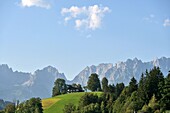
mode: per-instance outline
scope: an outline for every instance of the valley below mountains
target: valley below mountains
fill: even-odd
[[[49,66],[44,68],[40,70],[40,69],[36,70],[33,74],[29,73],[14,71],[6,64],[1,64],[0,67],[0,99],[8,100],[10,101],[14,100],[18,100],[22,101],[28,99],[32,97],[37,97],[44,98],[51,97],[52,93],[52,89],[54,85],[54,81],[58,78],[61,78],[65,80],[67,84],[78,83],[76,84],[81,84],[82,86],[86,86],[88,79],[89,76],[93,73],[97,73],[99,76],[100,80],[104,77],[108,78],[109,84],[114,84],[122,82],[127,86],[130,80],[133,76],[138,80],[140,79],[142,73],[145,73],[146,69],[150,70],[151,69],[155,66],[160,67],[161,71],[162,71],[164,76],[167,76],[168,72],[170,69],[170,58],[162,57],[162,58],[152,60],[152,61],[148,62],[144,62],[136,58],[132,59],[128,59],[124,62],[118,62],[114,65],[111,63],[102,63],[96,66],[95,65],[89,66],[88,66],[81,71],[78,75],[76,75],[74,79],[70,81],[68,80],[67,79],[64,73],[60,73],[55,67]]]

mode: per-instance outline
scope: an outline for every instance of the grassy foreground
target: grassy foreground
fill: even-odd
[[[63,113],[63,109],[65,105],[69,103],[73,103],[74,105],[78,105],[79,100],[81,96],[85,94],[85,92],[81,92],[77,93],[73,93],[61,95],[54,97],[50,98],[42,99],[42,103],[44,111],[44,113]],[[99,95],[103,92],[91,92],[98,95]]]

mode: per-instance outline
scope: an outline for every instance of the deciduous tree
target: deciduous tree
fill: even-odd
[[[100,91],[101,89],[100,81],[97,74],[96,73],[92,73],[94,74],[91,74],[87,83],[87,86],[89,90],[94,91]]]
[[[55,82],[54,85],[52,93],[52,96],[60,95],[61,94],[65,94],[67,92],[67,88],[65,82],[65,80],[63,79],[58,78]]]

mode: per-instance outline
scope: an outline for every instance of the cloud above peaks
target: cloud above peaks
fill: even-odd
[[[170,19],[165,19],[164,22],[163,26],[166,27],[170,26]]]
[[[84,7],[86,6],[82,7],[72,6],[69,8],[62,8],[61,13],[65,18],[64,19],[64,20],[66,23],[71,20],[74,20],[75,26],[78,30],[79,29],[83,27],[87,28],[88,29],[94,30],[100,27],[102,22],[102,18],[103,18],[105,13],[110,12],[110,9],[108,7],[104,7],[96,5],[92,5],[94,6]]]
[[[48,9],[50,8],[50,4],[46,2],[43,0],[21,0],[20,6],[21,5],[23,7],[30,7],[34,6]]]
[[[143,18],[144,21],[157,24],[159,23],[155,17],[157,17],[153,14],[151,14],[148,16]]]

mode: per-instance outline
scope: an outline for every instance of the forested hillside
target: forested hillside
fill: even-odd
[[[155,67],[149,71],[147,69],[145,73],[141,73],[141,77],[139,83],[133,76],[127,86],[122,83],[112,84],[108,84],[107,78],[105,77],[100,81],[96,73],[91,74],[87,83],[86,88],[93,92],[100,91],[104,92],[99,95],[92,93],[75,93],[79,98],[75,97],[73,93],[68,91],[64,79],[57,79],[53,88],[53,101],[56,97],[56,100],[52,104],[48,104],[48,102],[51,102],[51,99],[44,100],[44,108],[47,113],[51,113],[46,111],[56,112],[56,109],[60,109],[60,112],[67,113],[135,113],[162,113],[169,112],[170,108],[170,70],[166,77],[164,77],[159,67]],[[10,104],[5,107],[5,109],[0,113],[42,113],[43,109],[42,106],[42,102],[40,98],[31,98],[31,99],[21,103],[17,102],[16,104]],[[64,93],[72,93],[71,99],[69,95]],[[73,89],[78,86],[80,85],[73,85]],[[83,94],[80,98],[79,94]]]
[[[146,70],[146,72],[141,74],[141,77],[139,83],[137,81],[134,77],[132,77],[130,83],[129,81],[129,85],[124,87],[124,83],[119,83],[115,85],[114,84],[108,85],[108,80],[105,78],[103,78],[102,83],[102,89],[103,93],[101,97],[98,97],[92,94],[88,93],[81,97],[78,106],[72,105],[74,104],[69,104],[65,106],[64,113],[135,113],[159,113],[168,112],[169,109],[170,111],[170,71],[169,73],[165,78],[159,68],[160,67],[154,67],[151,71]],[[89,83],[93,83],[97,80],[94,80],[96,79],[90,80],[94,74],[92,74],[89,79],[87,87],[93,91],[95,91]],[[97,85],[96,88],[100,88]]]

